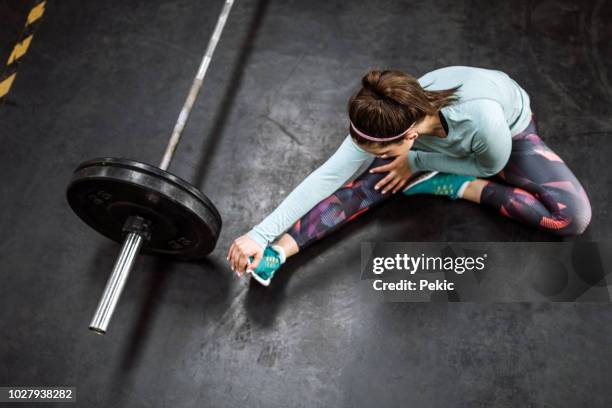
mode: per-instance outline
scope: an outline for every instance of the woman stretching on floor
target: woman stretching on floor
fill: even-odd
[[[423,194],[444,195],[454,200],[460,198],[491,207],[503,215],[533,227],[563,236],[582,234],[591,220],[591,207],[585,191],[570,169],[539,137],[527,92],[502,71],[463,66],[451,66],[432,71],[418,79],[399,71],[370,71],[362,80],[362,88],[350,98],[348,106],[350,133],[332,156],[295,188],[272,213],[245,235],[237,238],[229,249],[228,260],[233,270],[241,276],[247,269],[257,281],[267,286],[276,271],[288,258],[400,190],[404,195]]]

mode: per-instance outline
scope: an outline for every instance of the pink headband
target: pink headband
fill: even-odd
[[[350,121],[350,125],[353,130],[361,137],[368,140],[372,141],[381,142],[389,141],[397,139],[403,136],[413,127],[416,122],[415,122],[408,128],[401,133],[395,136],[383,138],[378,138],[370,136],[364,133],[363,133],[356,128],[352,121]]]

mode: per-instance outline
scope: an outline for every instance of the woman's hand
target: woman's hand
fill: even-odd
[[[253,261],[251,264],[251,268],[256,268],[262,258],[264,249],[256,242],[247,235],[244,235],[234,240],[229,250],[227,258],[233,271],[240,277],[246,270],[247,266],[249,266],[249,257],[254,257]]]
[[[407,157],[403,154],[400,154],[391,162],[385,165],[374,168],[370,170],[370,173],[388,172],[389,174],[377,183],[375,187],[375,190],[383,189],[382,193],[384,194],[391,190],[394,194],[402,188],[410,178],[412,174]],[[386,154],[380,157],[382,158],[386,158]]]

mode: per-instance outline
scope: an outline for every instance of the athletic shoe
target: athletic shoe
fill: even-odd
[[[442,195],[447,196],[454,200],[461,197],[468,182],[476,179],[476,177],[432,171],[418,177],[413,181],[401,192],[406,195],[425,194]]]
[[[247,273],[251,275],[257,282],[264,286],[268,286],[276,271],[284,263],[285,259],[283,249],[276,246],[267,246],[264,251],[263,256],[257,267],[253,270],[247,268]],[[253,256],[248,259],[253,262]]]

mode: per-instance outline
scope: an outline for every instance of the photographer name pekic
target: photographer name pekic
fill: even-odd
[[[372,285],[374,290],[379,291],[452,291],[455,287],[455,283],[447,280],[446,279],[442,280],[437,279],[435,280],[422,279],[416,280],[404,279],[394,282],[386,282],[380,279],[378,279],[373,281]]]

